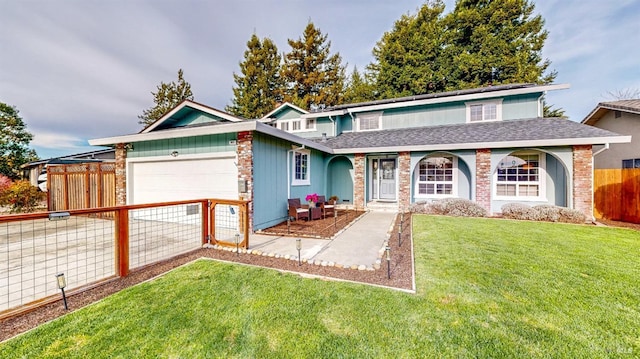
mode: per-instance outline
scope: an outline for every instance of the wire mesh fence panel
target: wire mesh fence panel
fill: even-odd
[[[55,277],[57,273],[64,273],[67,283],[67,289],[73,289],[111,277],[115,275],[114,234],[115,226],[113,221],[83,216],[71,216],[65,219],[53,221],[46,219],[39,219],[0,223],[0,312],[30,303],[55,294],[59,293]]]
[[[129,264],[132,269],[175,256],[179,254],[199,248],[202,243],[202,213],[200,203],[129,210]]]
[[[214,231],[216,241],[235,243],[235,236],[242,233],[240,222],[240,209],[238,205],[222,204],[215,204],[213,213],[215,214],[213,224],[215,226]],[[240,240],[242,240],[241,236]]]

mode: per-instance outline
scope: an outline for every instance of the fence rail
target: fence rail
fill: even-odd
[[[247,214],[246,209],[247,201],[199,200],[76,210],[65,212],[53,212],[0,216],[0,319],[61,299],[54,275],[63,272],[67,280],[67,291],[71,293],[116,277],[128,275],[130,270],[149,265],[201,247],[204,243],[213,242],[229,245],[229,233],[242,233],[241,247],[248,248]]]
[[[621,221],[633,223],[640,223],[640,169],[599,169],[594,171],[594,214],[596,218],[601,218]]]

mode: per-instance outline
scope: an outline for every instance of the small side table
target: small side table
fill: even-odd
[[[313,220],[321,219],[322,213],[322,208],[316,207],[309,209],[310,213],[310,219]]]

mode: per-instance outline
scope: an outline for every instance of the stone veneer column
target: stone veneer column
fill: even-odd
[[[354,165],[354,204],[355,208],[360,210],[364,209],[365,193],[365,167],[366,163],[364,154],[355,154]]]
[[[573,208],[584,213],[588,220],[593,220],[593,179],[592,156],[592,145],[575,145],[573,149]]]
[[[403,212],[408,210],[410,205],[411,195],[411,183],[410,152],[400,152],[398,157],[399,187],[399,195],[398,197],[399,211]]]
[[[115,145],[115,183],[116,205],[126,205],[126,165],[127,151],[124,143],[120,143]]]
[[[475,202],[486,210],[487,210],[487,213],[491,213],[491,149],[477,149],[476,152],[476,194]]]
[[[244,132],[239,132],[237,135],[237,146],[238,168],[238,179],[246,181],[247,193],[239,193],[240,200],[251,201],[248,206],[249,228],[249,232],[253,232],[253,198],[254,200],[253,191],[253,153],[252,148],[253,132],[248,131]]]

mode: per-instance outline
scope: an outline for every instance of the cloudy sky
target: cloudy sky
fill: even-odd
[[[99,1],[0,0],[0,101],[17,107],[29,130],[35,137],[32,144],[42,159],[93,150],[87,143],[88,139],[135,133],[141,129],[137,116],[153,104],[151,93],[161,81],[168,82],[177,79],[177,69],[182,68],[198,102],[223,110],[232,98],[233,72],[238,72],[247,41],[252,33],[273,39],[282,53],[290,50],[286,39],[298,39],[309,20],[330,37],[332,52],[340,52],[344,62],[362,69],[372,60],[371,51],[374,45],[403,13],[414,13],[423,0],[290,0],[286,1],[258,0],[223,1],[123,0]],[[608,100],[606,92],[640,88],[640,0],[538,0],[535,8],[545,19],[549,35],[543,55],[552,62],[551,68],[558,72],[557,83],[570,83],[571,89],[548,93],[549,102],[565,110],[570,119],[580,122],[599,102]],[[447,12],[453,9],[454,0],[446,0]]]

